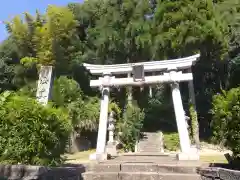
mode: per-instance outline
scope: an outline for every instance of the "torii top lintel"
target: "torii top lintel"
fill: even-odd
[[[155,61],[144,62],[134,63],[119,64],[109,65],[99,65],[87,64],[85,63],[83,64],[86,69],[90,71],[91,74],[96,75],[100,75],[108,73],[111,74],[124,74],[132,72],[132,70],[133,66],[142,65],[144,66],[144,71],[147,72],[154,72],[166,70],[173,69],[181,70],[188,69],[195,63],[200,56],[200,54],[195,55],[183,58],[169,60]]]

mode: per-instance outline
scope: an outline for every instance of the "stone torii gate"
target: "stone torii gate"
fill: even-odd
[[[191,99],[194,104],[195,102],[193,84],[193,76],[191,70],[191,68],[200,56],[200,54],[184,58],[170,60],[156,61],[123,64],[105,65],[100,65],[84,64],[84,67],[93,75],[103,76],[98,78],[100,79],[90,81],[90,87],[99,87],[102,93],[100,114],[98,134],[97,143],[96,153],[92,157],[97,160],[103,160],[107,158],[106,151],[106,142],[107,128],[108,116],[109,94],[111,87],[130,86],[136,86],[149,85],[163,83],[170,83],[172,91],[172,96],[175,114],[180,140],[181,153],[178,154],[178,160],[198,160],[199,156],[196,150],[192,150],[189,136],[187,126],[185,119],[185,113],[183,107],[181,95],[179,87],[179,82],[188,81],[189,85],[189,94]],[[133,72],[133,77],[119,78],[114,77],[120,74],[128,74]],[[143,74],[146,72],[158,73],[161,75],[146,76]]]

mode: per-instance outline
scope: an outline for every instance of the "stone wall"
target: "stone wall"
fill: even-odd
[[[201,179],[204,180],[240,180],[240,171],[227,169],[223,168],[205,168],[203,169],[199,169],[199,172],[197,172],[201,175]]]
[[[61,167],[52,167],[36,166],[16,165],[0,165],[0,180],[61,180],[82,180],[82,175],[85,171],[85,167],[82,165],[75,166]]]

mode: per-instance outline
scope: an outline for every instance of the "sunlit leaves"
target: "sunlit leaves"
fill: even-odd
[[[32,65],[37,63],[38,61],[38,59],[33,57],[25,57],[20,60],[21,64],[25,66],[26,67],[31,67]]]
[[[38,27],[36,28],[36,32],[34,38],[34,40],[36,47],[37,56],[40,62],[38,63],[45,65],[55,65],[57,61],[61,61],[64,57],[65,53],[68,49],[71,42],[71,40],[75,34],[75,30],[77,23],[74,19],[74,15],[72,13],[69,9],[65,7],[61,7],[49,6],[46,13],[46,22],[42,27]]]
[[[59,64],[59,62],[69,61],[69,54],[74,51],[74,47],[72,41],[75,40],[76,34],[76,30],[77,22],[75,21],[73,13],[66,7],[49,6],[45,15],[43,16],[37,12],[35,17],[27,13],[24,14],[24,20],[22,20],[20,16],[16,16],[12,21],[7,23],[10,35],[12,36],[16,43],[18,47],[21,57],[32,57],[38,59],[38,64],[47,65],[54,65]],[[65,62],[64,67],[69,63]]]

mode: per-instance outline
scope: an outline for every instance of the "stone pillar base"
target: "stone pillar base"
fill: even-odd
[[[108,155],[107,154],[107,153],[100,154],[94,153],[92,154],[90,154],[89,159],[89,160],[94,161],[103,161],[107,160]]]
[[[134,150],[135,153],[138,152],[138,142],[136,142]]]
[[[195,147],[191,147],[190,150],[190,152],[189,153],[185,153],[181,152],[177,154],[177,159],[181,161],[181,160],[184,161],[196,161],[200,160],[199,150]]]
[[[117,155],[116,142],[108,142],[106,148],[106,150],[107,154],[108,154],[112,157],[116,157]]]
[[[180,161],[196,161],[200,160],[200,157],[198,153],[191,152],[189,153],[181,153],[177,154],[177,159]]]

